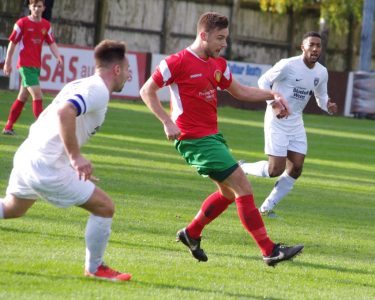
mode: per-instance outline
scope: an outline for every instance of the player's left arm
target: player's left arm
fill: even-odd
[[[318,85],[314,91],[314,94],[319,107],[324,110],[328,112],[328,114],[332,114],[337,113],[338,107],[336,103],[332,101],[328,95],[327,89],[328,79],[328,73],[326,70],[322,81],[322,82],[318,84]]]
[[[60,54],[56,43],[54,42],[50,44],[49,45],[50,49],[53,54],[58,61],[58,64],[62,64],[63,63],[62,58]]]

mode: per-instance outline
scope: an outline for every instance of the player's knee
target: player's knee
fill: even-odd
[[[109,218],[114,216],[115,209],[115,205],[114,205],[113,201],[107,201],[103,207],[102,206],[101,212],[101,216]]]
[[[273,167],[269,169],[269,176],[272,177],[276,177],[280,176],[283,172],[284,170],[283,168]]]
[[[4,212],[4,219],[8,219],[19,218],[25,215],[26,212],[25,211],[17,210],[9,210],[5,209]]]
[[[297,178],[301,176],[303,168],[302,166],[294,166],[291,171],[289,175],[294,178],[296,179]]]

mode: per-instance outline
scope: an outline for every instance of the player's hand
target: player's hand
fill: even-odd
[[[91,162],[83,157],[84,156],[79,155],[78,157],[74,158],[71,159],[71,164],[72,166],[77,172],[80,180],[85,180],[83,181],[89,180],[91,179],[93,171],[93,168]]]
[[[174,122],[170,120],[164,123],[164,130],[168,140],[172,140],[172,141],[179,138],[181,134],[181,132],[180,130]]]
[[[57,59],[58,66],[59,65],[63,65],[63,60],[61,56],[60,55]]]
[[[337,113],[338,108],[337,104],[331,101],[331,99],[328,99],[327,106],[327,110],[329,114],[333,114]]]
[[[11,63],[7,63],[7,61],[4,65],[3,70],[5,76],[9,76],[12,70],[12,68]]]
[[[290,111],[288,103],[286,99],[280,94],[276,92],[273,93],[274,97],[274,102],[272,103],[272,107],[277,118],[281,119],[282,118],[286,118],[290,115]]]

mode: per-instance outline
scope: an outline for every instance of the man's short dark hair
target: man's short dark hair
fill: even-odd
[[[218,13],[214,12],[206,12],[200,16],[199,20],[197,24],[197,32],[199,32],[202,30],[206,31],[204,32],[209,32],[215,29],[219,29],[219,30],[227,28],[229,26],[229,22],[227,17]]]
[[[126,52],[126,46],[124,42],[117,41],[111,40],[104,40],[98,44],[95,48],[94,51],[94,55],[97,68],[98,67],[104,67],[113,63],[122,61],[124,59]]]
[[[45,0],[28,0],[28,3],[29,5],[34,4],[36,5],[38,2],[43,2],[43,5],[45,5]]]
[[[305,33],[302,40],[304,41],[306,39],[310,37],[317,37],[321,39],[321,35],[318,32],[312,31]]]

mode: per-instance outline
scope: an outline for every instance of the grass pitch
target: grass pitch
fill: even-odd
[[[205,229],[202,244],[209,258],[208,263],[196,263],[182,244],[175,243],[175,233],[192,219],[198,210],[203,199],[214,190],[214,185],[186,165],[171,143],[166,140],[161,125],[142,103],[112,101],[103,128],[82,150],[93,163],[96,176],[100,178],[99,185],[111,195],[116,204],[116,214],[105,259],[108,265],[133,274],[133,281],[122,283],[105,282],[82,277],[85,251],[84,235],[87,213],[79,208],[57,209],[42,201],[37,202],[27,215],[19,219],[0,221],[0,299],[375,299],[375,233],[375,121],[311,115],[304,115],[310,145],[302,177],[297,182],[294,189],[277,207],[280,219],[264,219],[272,239],[290,244],[304,243],[304,253],[292,262],[281,263],[277,268],[269,268],[262,262],[260,252],[240,224],[234,205]],[[220,127],[236,158],[251,161],[266,159],[263,153],[263,112],[219,108]],[[33,119],[29,102],[15,128],[18,134],[14,137],[0,136],[0,196],[4,195],[14,152],[27,135],[28,128]],[[276,179],[249,177],[254,187],[256,201],[258,206],[271,190]],[[4,126],[10,106],[16,93],[0,91],[0,127]]]

